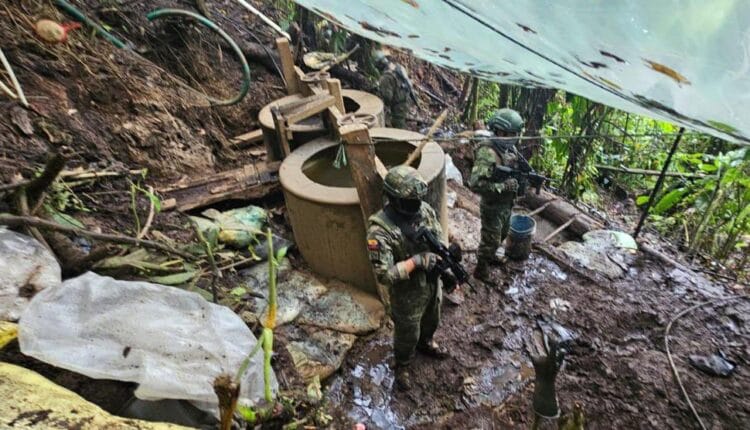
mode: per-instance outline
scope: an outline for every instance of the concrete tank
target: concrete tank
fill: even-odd
[[[314,140],[300,147],[287,157],[282,164],[279,172],[287,209],[297,245],[303,257],[314,271],[324,276],[341,280],[376,295],[376,285],[366,250],[365,226],[359,206],[358,196],[348,168],[336,169],[332,166],[339,144],[326,136]],[[445,156],[441,147],[435,142],[428,142],[418,160],[418,169],[429,185],[427,201],[436,209],[447,238],[446,180],[444,168]],[[390,139],[375,144],[376,153],[387,167],[402,163],[417,146],[416,141],[424,136],[410,131],[386,128],[374,128],[369,131],[373,139],[383,138]]]
[[[384,126],[384,105],[381,99],[374,95],[366,92],[344,88],[342,92],[346,113],[352,113],[360,115],[371,115],[375,117],[376,126]],[[267,151],[268,161],[277,161],[283,158],[280,152],[271,111],[272,107],[300,100],[304,97],[300,94],[293,94],[274,101],[262,108],[258,116],[263,132],[263,136]],[[322,114],[318,114],[294,124],[290,127],[293,137],[289,143],[292,151],[305,143],[328,134]]]

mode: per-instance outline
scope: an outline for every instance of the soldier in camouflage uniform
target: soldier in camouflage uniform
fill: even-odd
[[[441,227],[434,209],[422,200],[427,192],[427,184],[415,169],[407,166],[398,166],[389,170],[384,180],[384,191],[388,201],[384,209],[369,218],[368,223],[367,246],[370,259],[379,282],[388,287],[391,301],[391,314],[394,324],[394,351],[396,366],[396,381],[400,389],[408,390],[410,386],[409,364],[416,350],[438,358],[447,358],[447,351],[438,346],[432,338],[439,324],[442,295],[438,274],[432,273],[438,261],[438,256],[428,250],[427,246],[414,240],[417,230],[423,227],[430,229],[437,237],[442,237]]]
[[[402,129],[406,127],[406,118],[412,93],[411,85],[403,70],[397,69],[402,66],[392,64],[382,52],[376,53],[376,65],[381,72],[381,76],[378,85],[378,94],[383,101],[386,109],[386,125],[390,127]]]
[[[496,257],[496,251],[508,234],[511,212],[519,188],[524,189],[524,184],[519,184],[518,180],[512,177],[504,178],[493,177],[495,166],[500,165],[518,169],[519,158],[515,146],[522,130],[524,121],[516,111],[507,108],[496,111],[487,126],[496,137],[482,140],[476,150],[474,163],[469,181],[470,188],[481,196],[480,210],[481,222],[481,240],[478,252],[478,262],[473,277],[486,281],[489,279],[489,266],[501,263]]]

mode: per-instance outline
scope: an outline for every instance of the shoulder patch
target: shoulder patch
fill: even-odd
[[[379,251],[380,249],[380,243],[375,239],[369,239],[367,242],[367,246],[369,251]]]

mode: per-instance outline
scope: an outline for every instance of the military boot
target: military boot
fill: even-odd
[[[474,278],[486,282],[490,281],[489,265],[481,260],[477,265],[475,269],[473,274]]]
[[[397,365],[395,369],[395,380],[396,386],[399,390],[404,391],[408,391],[412,388],[411,380],[411,376],[407,366],[405,365]]]
[[[445,359],[450,357],[449,351],[445,348],[439,345],[434,340],[423,344],[418,344],[416,349],[421,353],[434,358],[441,359]]]

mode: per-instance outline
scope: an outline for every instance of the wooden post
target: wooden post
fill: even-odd
[[[339,79],[327,79],[327,86],[330,94],[334,97],[335,101],[335,105],[338,109],[342,115],[346,114],[345,107],[342,95],[342,90],[341,83]]]
[[[272,117],[274,122],[275,128],[279,142],[281,146],[282,155],[282,159],[289,155],[291,151],[289,144],[289,138],[285,120],[281,114],[279,108],[275,106],[271,108]]]
[[[363,124],[353,124],[343,126],[338,130],[344,143],[350,171],[358,193],[362,214],[365,221],[373,214],[380,210],[383,206],[382,189],[382,179],[376,169],[374,148],[367,127]]]
[[[294,60],[289,43],[288,39],[282,37],[276,39],[276,43],[277,49],[281,62],[282,71],[286,82],[287,89],[287,93],[291,95],[300,92],[300,87],[297,74],[295,70]]]

